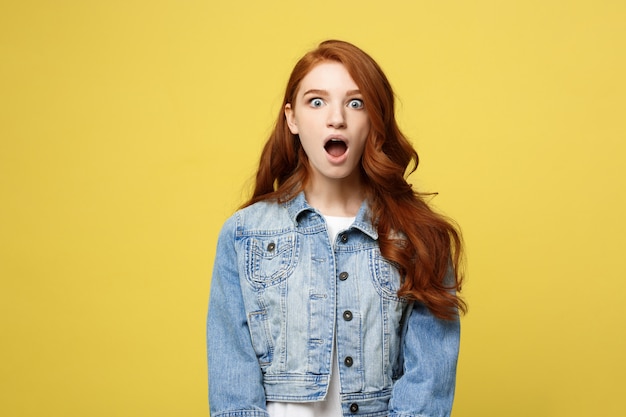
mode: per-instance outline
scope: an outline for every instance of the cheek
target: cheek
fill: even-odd
[[[362,157],[367,142],[370,135],[371,125],[370,127],[369,119],[363,121],[362,125],[360,127],[358,135],[359,137],[358,145],[358,149],[359,157]]]
[[[314,141],[307,132],[305,129],[304,132],[301,128],[298,136],[300,144],[302,148],[307,155],[309,155],[310,151],[315,147]]]
[[[370,118],[365,117],[362,121],[361,119],[360,128],[360,133],[361,135],[366,137],[368,136],[371,129],[371,125],[369,119]]]
[[[294,128],[292,129],[292,133],[301,135],[306,134],[313,131],[317,128],[320,120],[316,119],[316,115],[312,115],[307,112],[300,112],[292,118]]]
[[[360,131],[365,131],[369,132],[370,126],[370,121],[369,117],[365,111],[359,111],[355,116],[353,122],[355,124],[358,126]]]

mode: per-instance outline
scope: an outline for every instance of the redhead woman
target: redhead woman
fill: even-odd
[[[452,409],[459,344],[459,315],[467,309],[459,294],[462,282],[460,271],[461,237],[453,223],[431,209],[420,194],[407,183],[405,174],[417,169],[418,154],[398,128],[394,113],[394,94],[384,73],[373,59],[358,47],[342,41],[325,41],[298,61],[288,82],[281,111],[261,156],[254,192],[247,204],[226,221],[219,236],[212,280],[207,327],[210,407],[212,417],[325,417],[356,416],[421,417],[448,416]]]

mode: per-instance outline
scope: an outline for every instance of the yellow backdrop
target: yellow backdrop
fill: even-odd
[[[216,236],[222,222],[245,198],[261,147],[276,116],[288,73],[298,57],[326,37],[355,42],[378,59],[398,92],[400,124],[419,150],[423,162],[412,181],[422,190],[440,192],[433,204],[460,222],[467,242],[469,315],[464,320],[454,417],[625,416],[626,334],[625,192],[626,122],[626,2],[609,0],[345,1],[71,1],[21,0],[0,4],[0,358],[0,415],[13,417],[56,416],[207,416],[204,324]]]

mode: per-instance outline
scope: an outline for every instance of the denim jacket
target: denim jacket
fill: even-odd
[[[397,296],[401,278],[397,269],[380,255],[377,229],[370,223],[367,203],[363,204],[352,226],[338,235],[335,243],[330,242],[323,216],[308,204],[302,193],[286,203],[260,202],[239,211],[226,221],[219,236],[212,280],[207,327],[210,408],[212,417],[267,417],[266,401],[310,402],[324,399],[330,378],[333,343],[337,345],[343,416],[394,417],[449,416],[453,400],[459,341],[459,322],[436,319],[421,303],[405,301]]]

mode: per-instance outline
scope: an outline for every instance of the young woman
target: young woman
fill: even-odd
[[[416,168],[419,156],[398,128],[394,114],[394,94],[385,75],[373,59],[354,45],[340,41],[326,41],[300,59],[291,74],[277,123],[262,153],[254,193],[249,201],[225,223],[219,237],[212,281],[207,328],[210,408],[212,417],[429,416],[448,416],[452,407],[459,342],[459,312],[465,312],[465,305],[458,295],[462,280],[459,271],[462,239],[450,221],[432,211],[404,177]]]

